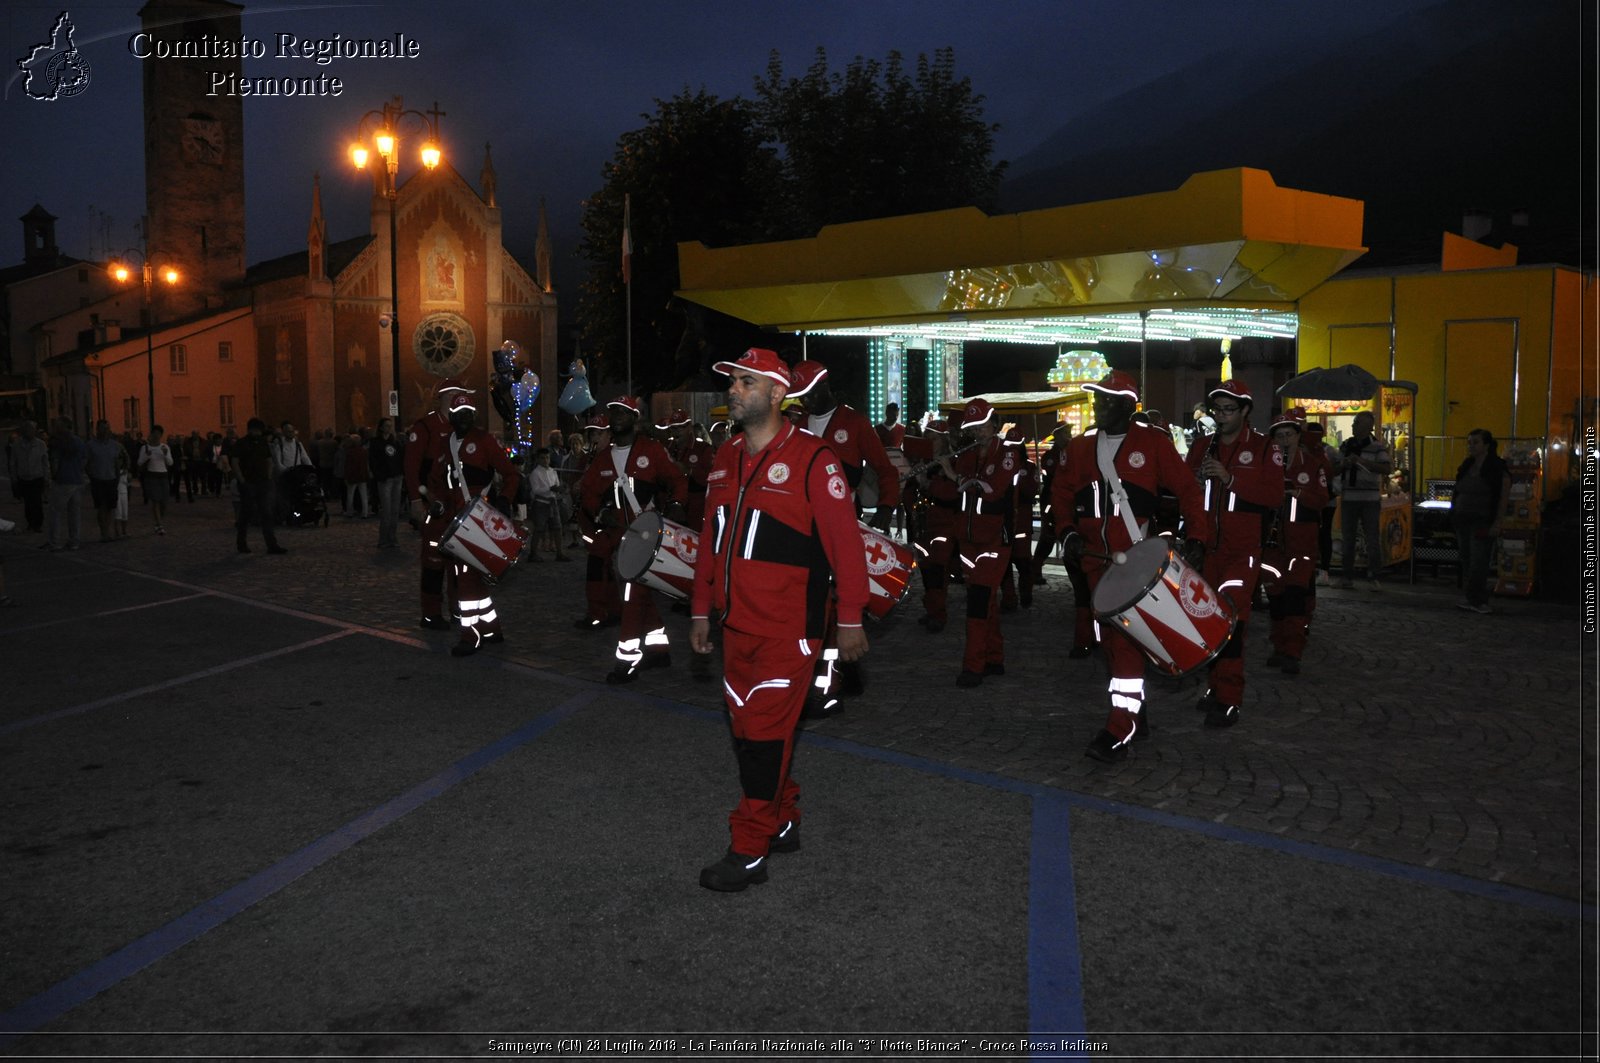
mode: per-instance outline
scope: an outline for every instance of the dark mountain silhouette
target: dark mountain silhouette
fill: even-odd
[[[1486,211],[1496,226],[1485,242],[1518,244],[1520,261],[1593,266],[1593,216],[1579,207],[1593,201],[1593,114],[1586,128],[1579,101],[1593,87],[1592,8],[1580,0],[1452,0],[1397,19],[1379,31],[1316,53],[1214,55],[1133,91],[1061,128],[1033,152],[1014,162],[1001,194],[1003,210],[1018,211],[1173,189],[1195,172],[1244,166],[1268,170],[1280,185],[1364,200],[1366,245],[1371,249],[1357,266],[1437,263],[1443,231],[1460,232],[1465,211]],[[1527,224],[1512,228],[1512,212],[1524,214]]]

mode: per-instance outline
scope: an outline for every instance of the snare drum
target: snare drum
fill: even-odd
[[[1114,625],[1135,642],[1158,668],[1172,675],[1182,675],[1206,665],[1222,651],[1231,636],[1237,618],[1229,600],[1217,594],[1198,571],[1186,564],[1163,537],[1144,539],[1126,551],[1126,563],[1109,565],[1103,572],[1091,598],[1095,616],[1103,624]]]
[[[880,533],[864,522],[858,522],[863,541],[867,567],[869,597],[865,607],[867,613],[877,619],[883,619],[906,594],[915,566],[915,558],[913,550]]]
[[[521,557],[530,539],[528,531],[506,516],[480,496],[453,518],[440,538],[439,549],[459,562],[480,571],[488,582],[496,582]]]
[[[621,580],[642,584],[662,592],[676,599],[686,600],[691,597],[699,535],[687,526],[675,522],[654,511],[647,511],[635,519],[624,534],[615,552],[614,561],[616,571]]]

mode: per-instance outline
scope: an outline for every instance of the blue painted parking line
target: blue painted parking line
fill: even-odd
[[[35,1031],[269,897],[346,850],[442,794],[495,761],[543,735],[592,700],[595,693],[584,693],[565,701],[533,721],[465,757],[410,790],[342,826],[249,879],[0,1015],[0,1050],[22,1034]]]
[[[1034,1032],[1082,1033],[1085,1029],[1082,971],[1070,836],[1070,804],[1057,793],[1035,796],[1032,807],[1032,833],[1030,851],[1028,922],[1028,1029]],[[1083,1053],[1060,1055],[1051,1053],[1050,1058],[1084,1058]]]

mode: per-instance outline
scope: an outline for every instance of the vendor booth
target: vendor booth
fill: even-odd
[[[1377,437],[1389,447],[1393,471],[1384,479],[1379,531],[1383,567],[1413,561],[1414,515],[1411,477],[1415,464],[1414,444],[1416,384],[1406,381],[1380,381],[1357,365],[1347,365],[1326,369],[1313,369],[1295,376],[1277,390],[1281,406],[1304,406],[1309,421],[1325,425],[1325,442],[1337,450],[1350,436],[1356,415],[1369,412],[1375,419]],[[1333,539],[1336,558],[1342,546],[1337,530]],[[1358,566],[1366,564],[1365,547],[1359,547]],[[1342,507],[1336,518],[1336,528],[1342,528]],[[1414,580],[1415,563],[1410,570]]]

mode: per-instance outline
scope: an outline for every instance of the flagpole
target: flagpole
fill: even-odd
[[[627,372],[626,386],[628,395],[633,395],[632,380],[631,297],[631,221],[630,217],[631,203],[631,194],[625,194],[622,245],[622,270],[625,287],[626,364]]]

